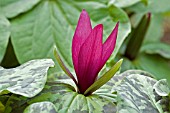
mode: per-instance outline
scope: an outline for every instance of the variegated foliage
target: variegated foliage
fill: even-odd
[[[154,86],[154,88],[157,94],[161,96],[168,96],[170,93],[170,87],[166,79],[162,79],[158,81],[157,82]]]
[[[164,111],[166,112],[164,113],[169,113],[170,111],[170,86],[167,81],[166,79],[162,79],[158,81],[156,82],[158,83],[154,84],[154,88],[156,92],[159,96],[162,96],[162,98],[160,102],[162,106]]]
[[[24,113],[57,113],[56,109],[53,103],[49,102],[37,102],[39,103],[35,103],[29,106],[25,109]]]
[[[119,113],[162,113],[164,112],[161,105],[161,100],[162,100],[160,96],[156,94],[153,87],[157,80],[148,76],[148,73],[144,73],[139,71],[131,70],[132,71],[127,71],[119,75],[125,78],[123,80],[117,87],[113,87],[113,91],[117,90],[117,109]],[[124,77],[125,75],[127,77]]]
[[[50,59],[43,59],[39,60],[33,60],[26,63],[18,67],[10,69],[5,69],[1,67],[0,68],[0,94],[5,92],[6,90],[15,94],[18,94],[27,97],[33,97],[36,95],[43,89],[46,82],[47,76],[47,71],[49,67],[54,66],[54,62]]]
[[[35,108],[36,108],[38,105],[40,110],[44,108],[45,110],[46,111],[51,112],[48,110],[50,110],[46,105],[45,103],[40,103],[39,104],[36,102],[42,102],[46,101],[51,102],[53,103],[57,112],[62,113],[104,113],[102,112],[108,113],[112,113],[116,112],[116,107],[114,103],[116,96],[117,95],[109,93],[108,91],[102,92],[102,88],[93,94],[88,96],[85,96],[76,92],[74,87],[72,85],[73,81],[69,79],[64,81],[61,80],[53,82],[47,82],[47,83],[41,93],[34,97],[30,99],[27,99],[21,96],[16,95],[12,95],[8,100],[7,105],[5,112],[6,113],[14,112],[13,113],[23,112],[26,106],[32,104],[30,107],[26,108],[26,113],[31,113],[35,112],[37,113]],[[15,103],[21,103],[19,104],[13,104]],[[38,104],[33,104],[35,103],[37,103]],[[51,107],[53,106],[51,105],[50,105]]]
[[[14,94],[10,96],[6,104],[5,113],[11,113],[9,112],[16,113],[23,112],[25,108],[25,113],[40,113],[38,112],[45,113],[83,113],[124,113],[162,113],[165,111],[169,112],[168,110],[163,108],[162,103],[163,99],[153,90],[156,88],[161,88],[156,85],[160,82],[151,77],[149,73],[143,71],[137,70],[131,70],[125,72],[121,74],[118,74],[112,78],[109,82],[96,91],[91,95],[85,96],[76,92],[76,86],[71,79],[67,79],[59,80],[51,82],[47,82],[43,90],[39,94],[32,98],[28,98]],[[166,108],[167,108],[167,104],[163,104]],[[163,92],[164,90],[159,89]],[[166,83],[163,84],[166,86]],[[162,88],[164,89],[162,85],[161,89]],[[117,95],[115,94],[117,91]],[[114,104],[117,103],[117,107],[116,104]]]

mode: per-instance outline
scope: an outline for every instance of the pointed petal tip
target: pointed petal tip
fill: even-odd
[[[104,43],[103,46],[103,51],[102,60],[101,67],[103,67],[103,66],[111,55],[115,48],[117,38],[118,30],[119,23],[118,21],[116,25],[107,39]]]
[[[82,9],[82,12],[86,12],[86,10],[84,9]]]
[[[81,13],[82,14],[84,14],[88,15],[87,11],[84,9],[83,9]]]
[[[98,24],[97,26],[103,27],[103,24]]]
[[[103,30],[103,24],[99,24],[95,26],[94,29],[98,29],[101,30],[99,29]]]
[[[83,9],[80,15],[80,18],[88,18],[86,20],[88,20],[89,18],[89,22],[90,20],[90,18],[87,11],[84,9]]]
[[[115,32],[116,34],[116,39],[117,37],[119,25],[119,21],[118,21],[115,26],[115,27],[112,32],[112,33]]]
[[[117,30],[119,26],[119,21],[118,21],[115,27]]]

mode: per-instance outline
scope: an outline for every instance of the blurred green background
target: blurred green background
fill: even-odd
[[[55,61],[53,51],[54,46],[56,46],[62,58],[69,68],[73,71],[72,67],[71,52],[71,47],[72,39],[74,32],[80,13],[82,9],[86,9],[89,14],[92,21],[93,26],[102,23],[104,26],[104,40],[106,39],[115,25],[119,21],[120,23],[118,37],[115,50],[108,62],[106,66],[109,67],[113,65],[118,59],[123,58],[124,62],[121,69],[122,72],[126,70],[133,69],[139,69],[144,70],[150,73],[157,79],[166,78],[170,82],[170,20],[170,0],[100,0],[0,0],[0,65],[6,68],[10,68],[18,66],[32,59],[51,58]],[[148,25],[140,24],[149,29],[142,31],[136,29],[140,27],[142,29],[139,25],[140,21],[142,24],[142,18],[146,16],[149,13],[151,13],[151,18]],[[135,48],[139,46],[140,49],[137,52],[134,59],[129,58],[125,53],[127,50],[127,45],[132,48]],[[51,69],[49,73],[49,77],[55,78],[54,74],[55,75],[62,72],[60,68],[56,62],[55,68]],[[134,49],[129,50],[129,54],[134,54]],[[137,40],[132,44],[128,44],[131,42],[128,40]],[[131,34],[135,31],[134,35]]]

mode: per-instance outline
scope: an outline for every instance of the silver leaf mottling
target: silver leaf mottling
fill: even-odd
[[[43,89],[47,78],[47,74],[48,68],[54,66],[54,62],[50,59],[40,59],[36,60],[33,60],[29,61],[22,65],[18,67],[9,69],[5,69],[1,67],[0,68],[0,92],[4,91],[2,90],[7,90],[15,94],[24,95],[22,96],[28,97],[32,97],[36,95]]]
[[[154,84],[154,88],[157,94],[161,96],[168,96],[170,93],[170,88],[168,83],[166,79],[162,79],[158,81]]]
[[[25,109],[24,112],[25,113],[57,113],[56,109],[53,103],[49,102],[45,101],[47,102],[39,102],[32,104]]]
[[[156,82],[156,80],[152,78],[147,76],[143,73],[134,72],[129,74],[128,70],[127,73],[127,75],[125,71],[122,75],[126,75],[120,84],[115,88],[114,88],[117,92],[118,100],[117,105],[117,109],[119,113],[163,113],[163,111],[160,105],[159,101],[155,100],[158,95],[154,92],[153,86]],[[121,74],[120,76],[122,76]]]

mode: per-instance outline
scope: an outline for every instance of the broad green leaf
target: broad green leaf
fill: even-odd
[[[49,102],[38,102],[33,104],[32,104],[25,109],[24,112],[25,113],[57,113],[56,109],[53,103]]]
[[[10,34],[10,23],[5,17],[5,15],[4,17],[1,13],[0,16],[0,64],[3,58],[7,47]]]
[[[170,8],[168,4],[170,3],[170,1],[168,0],[161,0],[163,1],[157,0],[148,0],[148,4],[147,6],[141,3],[139,3],[133,6],[128,8],[127,10],[130,12],[135,12],[135,14],[131,17],[133,17],[132,20],[132,24],[136,26],[137,25],[139,21],[142,16],[143,15],[149,12],[151,12],[152,15],[151,22],[150,26],[145,37],[145,39],[143,45],[144,46],[146,45],[144,44],[159,42],[163,35],[163,14],[161,13],[164,13],[170,10]]]
[[[140,3],[133,5],[134,6],[127,8],[134,11],[138,13],[145,13],[149,12],[157,14],[155,13],[162,13],[166,12],[170,10],[169,3],[170,5],[170,1],[168,0],[160,0],[162,1],[158,0],[153,0],[155,1],[152,0],[148,0],[148,5],[142,4],[144,3]]]
[[[71,52],[71,45],[72,39],[75,29],[80,13],[82,9],[86,9],[90,16],[92,21],[93,26],[100,23],[104,24],[104,41],[108,37],[118,20],[120,20],[119,32],[115,50],[113,54],[115,56],[124,40],[130,31],[130,23],[127,14],[122,10],[116,7],[112,11],[112,6],[108,6],[106,3],[94,0],[90,1],[76,0],[68,1],[70,0],[55,0],[57,1],[49,0],[42,0],[41,2],[28,12],[23,14],[16,18],[11,20],[12,26],[12,32],[11,37],[15,52],[18,59],[20,63],[22,63],[35,58],[53,57],[53,46],[56,45],[59,53],[64,60],[63,62],[70,67],[72,67]],[[123,16],[117,18],[116,12],[120,12],[118,14]]]
[[[113,4],[118,7],[122,7],[125,8],[123,7],[128,7],[132,5],[141,1],[142,0],[110,0],[110,4]]]
[[[157,94],[161,96],[168,96],[170,93],[170,87],[166,79],[162,79],[158,81],[153,85],[155,86],[153,86]]]
[[[135,67],[133,63],[134,62],[125,57],[123,57],[123,61],[124,60],[121,67],[121,72],[127,71],[128,70],[135,69]]]
[[[160,56],[155,54],[156,55],[151,55],[143,53],[140,53],[136,59],[132,61],[127,58],[124,58],[124,61],[122,65],[122,69],[120,70],[125,71],[131,69],[138,69],[146,71],[152,74],[154,78],[158,80],[160,79],[164,79],[166,78],[169,83],[170,81],[170,70],[169,72],[170,67],[169,60],[165,59]]]
[[[33,60],[26,63],[18,67],[9,69],[5,69],[1,67],[0,68],[0,92],[7,90],[15,94],[24,95],[22,96],[28,97],[32,97],[38,94],[43,89],[46,82],[47,76],[47,72],[48,68],[54,66],[54,62],[50,59],[42,59],[38,60]]]
[[[115,21],[120,21],[118,32],[118,36],[116,41],[116,45],[113,54],[112,52],[112,56],[108,59],[112,60],[114,59],[120,48],[126,38],[131,31],[131,27],[130,29],[131,26],[129,22],[129,19],[127,15],[123,10],[112,5],[109,7],[110,14],[112,17],[114,22]],[[107,34],[110,34],[110,32],[107,32]],[[107,25],[110,26],[109,22]]]
[[[2,13],[8,18],[12,18],[17,16],[18,15],[22,13],[24,13],[31,9],[42,0],[0,0],[0,5]]]
[[[98,89],[110,80],[116,73],[119,69],[121,65],[123,60],[122,59],[120,60],[108,71],[101,77],[97,80],[85,91],[84,95],[87,95],[92,93]]]
[[[169,83],[170,81],[170,70],[169,72],[170,66],[169,61],[168,61],[164,59],[158,55],[154,55],[140,54],[138,58],[133,62],[136,68],[144,70],[152,74],[152,76],[153,74],[155,78],[159,80],[160,79],[164,79],[166,78]]]
[[[141,2],[142,2],[146,5],[148,5],[148,0],[141,0]]]
[[[121,83],[116,89],[117,89],[118,99],[117,108],[119,113],[163,113],[162,107],[160,106],[160,102],[156,100],[157,95],[155,95],[154,91],[153,86],[156,82],[156,80],[152,78],[138,74],[131,74],[125,78],[124,79]]]
[[[10,37],[8,43],[4,57],[2,60],[0,65],[5,68],[12,68],[16,67],[20,65],[16,57],[13,47],[11,42],[11,38]]]
[[[170,45],[164,43],[158,42],[156,43],[152,43],[144,44],[141,49],[141,51],[143,51],[147,53],[148,54],[158,54],[165,58],[170,59]]]
[[[136,28],[136,27],[139,23],[142,18],[145,14],[141,13],[137,13],[133,14],[130,18],[132,27],[135,28]],[[152,21],[151,20],[151,22],[152,22]]]
[[[168,0],[161,0],[163,1],[158,0],[152,1],[154,0],[149,0],[150,5],[148,5],[148,10],[154,13],[163,13],[170,10],[170,8],[168,4],[170,4],[170,1]],[[161,6],[161,7],[160,8],[160,6]]]
[[[160,37],[161,39],[163,35],[163,18],[162,14],[153,14],[151,17],[151,22],[149,28],[145,37],[144,44],[143,45],[147,44],[148,43],[152,43],[152,44],[156,42],[159,42],[160,41]]]

